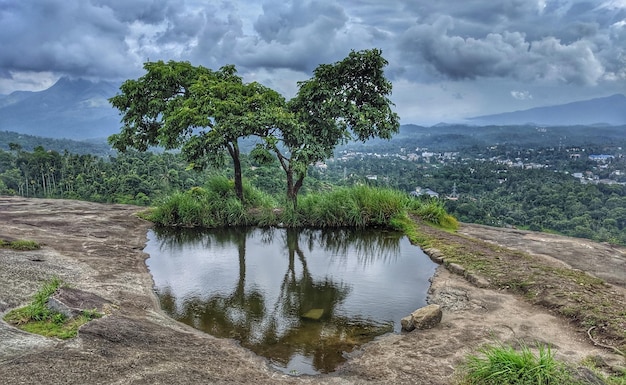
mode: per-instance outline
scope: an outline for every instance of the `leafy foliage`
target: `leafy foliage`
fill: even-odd
[[[383,57],[380,50],[374,49],[356,52],[352,51],[345,59],[333,64],[324,64],[317,67],[312,78],[298,84],[299,90],[296,96],[288,102],[288,109],[293,115],[293,119],[278,119],[275,124],[279,131],[270,130],[264,137],[266,148],[275,153],[286,175],[287,181],[287,196],[296,207],[297,196],[310,165],[331,157],[335,148],[351,139],[362,141],[372,138],[390,139],[399,129],[399,116],[391,110],[393,104],[388,97],[391,93],[392,85],[385,77],[383,70],[388,63]]]
[[[239,139],[261,133],[271,121],[271,110],[284,103],[283,98],[276,92],[255,82],[246,84],[238,77],[234,66],[226,66],[217,71],[183,62],[171,61],[167,63],[160,61],[144,63],[146,74],[137,80],[127,80],[121,87],[122,93],[110,99],[111,104],[121,111],[123,126],[121,132],[110,137],[109,141],[117,150],[124,151],[130,147],[144,152],[151,146],[161,146],[167,149],[181,149],[183,156],[193,167],[201,169],[207,164],[221,167],[224,163],[225,151],[231,157],[234,168],[234,186],[238,199],[243,200],[243,191]]]
[[[313,79],[299,83],[298,95],[288,103],[276,92],[255,82],[246,84],[238,77],[234,66],[224,66],[218,72],[184,62],[150,62],[143,64],[147,73],[137,80],[127,80],[121,87],[122,93],[110,99],[113,106],[121,111],[123,126],[121,132],[110,137],[109,141],[117,150],[124,151],[130,147],[144,152],[151,146],[162,146],[168,149],[180,148],[183,154],[193,167],[202,168],[206,165],[223,166],[226,151],[232,160],[235,192],[240,201],[244,200],[239,139],[256,136],[263,140],[252,154],[255,161],[269,163],[268,151],[273,151],[286,174],[287,195],[294,205],[308,168],[313,163],[330,157],[336,146],[353,137],[362,141],[375,137],[388,139],[399,130],[399,117],[390,109],[393,104],[388,98],[392,85],[384,76],[383,69],[387,64],[380,51],[375,49],[350,53],[348,57],[338,63],[321,65],[315,70]]]

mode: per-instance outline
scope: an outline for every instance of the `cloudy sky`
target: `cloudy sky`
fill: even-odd
[[[61,76],[120,81],[142,75],[142,63],[148,60],[182,60],[215,69],[227,64],[235,64],[246,81],[258,81],[277,90],[288,98],[294,96],[297,81],[307,79],[317,65],[341,60],[352,50],[380,48],[389,63],[386,74],[394,85],[393,100],[403,123],[434,124],[442,121],[451,122],[461,118],[563,103],[626,92],[626,0],[284,0],[0,0],[0,95],[17,90],[40,90],[49,87]]]

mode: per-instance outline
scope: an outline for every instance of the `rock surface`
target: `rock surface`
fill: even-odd
[[[123,205],[108,205],[68,200],[29,199],[0,196],[0,238],[27,239],[43,244],[42,250],[20,252],[0,248],[0,317],[12,308],[26,304],[34,293],[54,275],[76,288],[100,296],[113,304],[110,315],[82,326],[77,339],[63,341],[27,334],[0,321],[0,383],[13,384],[238,384],[450,384],[466,354],[495,339],[505,342],[523,341],[530,346],[537,342],[549,343],[557,358],[575,364],[588,357],[600,356],[609,365],[623,358],[591,343],[585,334],[544,308],[528,304],[523,298],[489,288],[480,288],[440,267],[433,278],[429,294],[429,303],[439,304],[443,310],[442,322],[436,327],[415,333],[387,334],[351,353],[347,363],[330,375],[293,377],[274,371],[267,362],[230,340],[215,338],[169,319],[159,308],[143,252],[150,224],[133,215],[143,208]],[[576,268],[604,275],[617,284],[625,271],[623,251],[600,244],[568,238],[548,236],[545,245],[538,240],[544,234],[496,232],[477,228],[476,232],[486,241],[526,249],[527,243],[518,244],[520,237],[530,239],[535,247],[532,252],[558,259],[562,256],[577,258]],[[469,233],[475,227],[463,225],[460,232]]]
[[[86,311],[95,311],[102,314],[107,308],[111,309],[111,303],[98,295],[74,288],[62,287],[54,295],[49,298],[47,305],[50,309],[65,315],[66,317],[71,318],[79,315]]]

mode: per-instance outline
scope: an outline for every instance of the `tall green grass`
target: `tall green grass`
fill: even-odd
[[[487,346],[481,349],[477,355],[469,355],[464,367],[464,374],[459,384],[465,385],[562,385],[579,384],[572,376],[563,363],[556,361],[550,348],[543,345],[537,346],[538,354],[533,353],[527,346],[523,345],[517,351],[513,347],[500,344]]]
[[[276,205],[275,200],[270,196],[252,187],[248,183],[244,183],[244,199],[243,204],[235,195],[233,182],[224,177],[219,176],[210,179],[204,187],[195,187],[183,192],[177,192],[161,200],[154,209],[147,214],[144,218],[164,226],[202,227],[209,228],[232,226],[244,226],[270,222],[273,215],[273,209]]]
[[[41,248],[40,244],[34,241],[28,240],[20,240],[8,241],[0,239],[0,247],[6,247],[10,248],[14,250],[23,251],[28,251],[37,250]]]
[[[457,224],[455,219],[447,214],[441,202],[416,200],[405,193],[396,190],[364,186],[336,188],[330,191],[310,193],[299,198],[297,209],[283,199],[280,206],[277,199],[252,187],[249,183],[244,182],[244,199],[242,203],[235,195],[233,182],[224,177],[213,177],[202,187],[195,187],[187,191],[176,193],[164,199],[144,217],[160,225],[210,228],[232,226],[272,226],[325,228],[332,227],[393,227],[392,219],[406,217],[409,212],[423,217],[427,221],[443,227],[456,228]]]
[[[375,188],[364,186],[358,186],[351,188],[340,188],[328,192],[309,194],[300,198],[298,208],[299,226],[310,227],[355,227],[388,226],[391,219],[405,211],[409,197],[405,194],[396,190]]]
[[[458,221],[453,216],[449,215],[445,209],[444,204],[442,201],[435,199],[430,199],[430,200],[414,203],[415,207],[412,207],[412,211],[424,221],[449,229],[454,229],[458,228]]]

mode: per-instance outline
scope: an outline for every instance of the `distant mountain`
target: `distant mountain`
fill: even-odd
[[[618,94],[607,97],[599,98],[559,105],[540,107],[519,111],[468,118],[470,122],[477,125],[513,125],[532,124],[546,126],[598,125],[611,125],[616,126],[626,124],[626,96]]]
[[[105,138],[114,133],[118,132],[121,126],[119,112],[109,104],[107,99],[117,94],[119,90],[119,85],[108,82],[93,82],[82,79],[61,78],[58,82],[48,89],[39,92],[17,91],[9,95],[0,96],[0,130],[51,138],[64,138],[78,140],[98,138]]]

